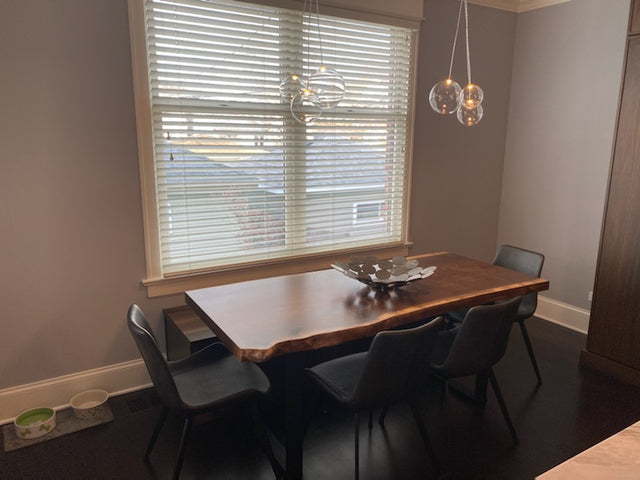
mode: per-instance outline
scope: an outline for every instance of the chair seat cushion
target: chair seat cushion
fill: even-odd
[[[171,371],[180,396],[186,408],[194,410],[202,410],[247,396],[268,392],[270,384],[266,376],[258,366],[249,362],[241,362],[231,355],[220,358],[219,352],[213,345],[184,360],[170,365]]]
[[[322,387],[339,401],[349,404],[352,398],[358,381],[361,377],[367,358],[367,352],[362,352],[345,356],[319,364],[307,370],[312,378]]]

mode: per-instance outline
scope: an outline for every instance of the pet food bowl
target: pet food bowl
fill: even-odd
[[[25,439],[31,439],[40,437],[48,433],[56,427],[56,413],[54,409],[47,407],[41,407],[28,410],[20,414],[14,421],[15,432],[18,438]]]
[[[81,419],[90,419],[96,417],[106,410],[106,403],[108,399],[108,392],[98,389],[88,390],[77,394],[70,399],[70,404],[76,416]]]

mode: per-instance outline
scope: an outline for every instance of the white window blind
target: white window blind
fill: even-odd
[[[229,0],[147,0],[145,4],[146,35],[154,150],[158,237],[163,276],[228,265],[402,242],[404,238],[410,88],[413,33],[410,29],[326,16],[307,15],[302,12]],[[321,65],[321,56],[324,64],[339,71],[345,79],[346,96],[336,108],[325,110],[313,126],[297,123],[279,94],[280,81],[294,71],[304,78]],[[354,209],[376,204],[376,221],[354,221]]]

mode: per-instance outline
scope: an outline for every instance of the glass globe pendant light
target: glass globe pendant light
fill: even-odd
[[[322,111],[317,107],[313,101],[314,92],[308,87],[302,90],[292,97],[290,104],[290,110],[294,119],[300,123],[307,125],[313,125],[320,119]]]
[[[279,90],[281,99],[283,103],[290,104],[294,97],[305,89],[305,85],[300,77],[297,73],[292,73],[283,79],[280,84]]]
[[[480,86],[470,83],[469,82],[462,90],[459,95],[460,104],[467,108],[475,108],[481,105],[484,97],[484,92]]]
[[[429,94],[429,102],[433,110],[443,115],[451,114],[458,110],[460,103],[460,97],[461,89],[460,85],[451,78],[460,23],[462,8],[462,3],[461,1],[458,16],[457,25],[452,48],[449,71],[448,77],[444,80],[440,81],[433,86]]]
[[[320,65],[305,81],[296,73],[288,75],[280,84],[280,95],[282,102],[289,104],[292,116],[297,121],[306,125],[311,125],[319,119],[323,110],[334,108],[343,100],[346,90],[344,78],[334,69],[330,68],[324,63],[321,32],[319,18],[319,1],[315,0],[315,13],[320,55]],[[307,5],[309,5],[308,17],[311,21],[313,0],[305,0],[301,17],[300,30],[303,31],[303,19],[307,11]],[[308,47],[307,56],[307,63],[310,63],[310,48],[311,42],[310,37],[311,25],[307,31],[308,35],[307,42]]]
[[[462,124],[466,126],[473,126],[477,124],[482,118],[483,114],[483,108],[481,104],[473,108],[468,108],[462,104],[457,112],[458,121]]]
[[[316,22],[320,54],[320,65],[316,71],[310,75],[308,82],[308,87],[312,92],[312,102],[317,108],[324,109],[328,109],[333,108],[339,104],[344,97],[345,91],[345,85],[344,78],[335,70],[326,66],[324,62],[322,40],[319,16],[319,0],[315,0],[316,16]]]
[[[458,110],[460,98],[461,88],[459,84],[450,78],[448,78],[435,84],[432,88],[429,95],[429,102],[433,110],[444,115],[453,113]]]
[[[313,92],[312,101],[318,108],[325,109],[333,108],[339,104],[344,97],[345,91],[345,83],[343,78],[336,70],[329,68],[322,64],[314,73],[310,75],[308,82],[308,87]]]
[[[483,118],[483,109],[482,104],[484,97],[484,93],[481,87],[472,83],[471,78],[471,67],[469,43],[468,6],[468,0],[463,0],[465,13],[466,58],[467,62],[467,84],[462,90],[459,97],[460,107],[457,116],[459,122],[466,126],[474,126]]]
[[[468,0],[460,0],[457,23],[451,55],[449,74],[447,78],[435,84],[432,88],[429,95],[429,102],[433,110],[443,115],[455,113],[459,122],[466,126],[474,126],[481,120],[484,114],[482,104],[484,97],[484,93],[481,87],[471,82],[471,67],[469,41]],[[467,76],[467,85],[463,88],[451,78],[457,40],[460,27],[463,5],[465,16],[466,58]]]

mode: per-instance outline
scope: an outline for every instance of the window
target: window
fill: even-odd
[[[406,188],[410,137],[412,65],[415,30],[325,15],[310,18],[298,11],[231,0],[148,0],[144,2],[144,29],[137,28],[132,44],[144,43],[146,76],[137,87],[137,110],[148,109],[147,133],[138,110],[138,127],[140,139],[147,249],[150,277],[163,278],[252,263],[403,244],[406,240]],[[290,73],[298,72],[303,78],[320,66],[322,62],[340,72],[346,81],[346,96],[336,108],[322,111],[319,120],[309,126],[296,122],[279,94],[279,82]],[[138,92],[146,90],[147,96],[141,103]]]
[[[376,222],[384,222],[384,218],[383,213],[385,205],[383,201],[377,201],[375,202],[362,202],[354,204],[353,211],[353,220],[354,224],[358,224]]]

